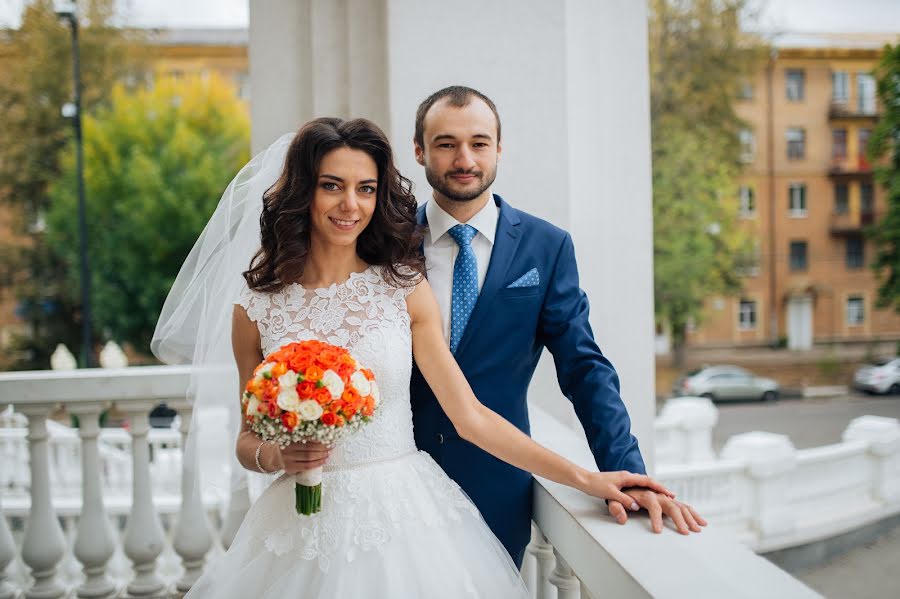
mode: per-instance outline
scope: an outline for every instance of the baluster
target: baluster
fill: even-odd
[[[0,599],[13,599],[16,595],[16,591],[6,580],[7,577],[6,572],[9,565],[15,557],[15,544],[2,509],[2,505],[0,505]]]
[[[102,407],[101,403],[88,403],[70,407],[70,411],[79,417],[79,434],[81,438],[82,477],[82,511],[78,523],[74,552],[76,557],[82,565],[86,580],[78,589],[77,596],[81,598],[109,598],[118,594],[118,590],[107,574],[107,564],[115,549],[115,539],[103,501],[101,487],[98,439],[100,433],[99,418]]]
[[[535,560],[533,556],[528,550],[532,542],[534,541],[536,532],[536,526],[532,521],[531,526],[531,535],[529,543],[523,556],[522,564],[520,569],[520,573],[531,596],[533,597],[535,592]]]
[[[229,548],[249,509],[250,503],[249,491],[246,482],[242,485],[236,487],[233,482],[226,515],[222,527],[220,535],[220,540],[225,550]]]
[[[128,594],[133,597],[154,597],[163,595],[165,584],[157,573],[157,559],[164,547],[164,534],[153,504],[150,474],[148,437],[149,427],[149,413],[154,403],[149,402],[130,402],[123,407],[127,410],[131,424],[133,466],[132,479],[132,509],[126,528],[124,540],[124,551],[132,562],[135,576],[127,588]]]
[[[179,592],[187,592],[202,574],[206,556],[212,545],[212,540],[208,526],[200,492],[200,476],[196,447],[189,451],[187,445],[187,437],[191,426],[192,406],[188,401],[170,402],[181,417],[182,452],[181,471],[181,505],[176,525],[176,531],[174,539],[174,549],[182,559],[184,573],[175,586]],[[196,445],[196,437],[192,440]],[[189,465],[188,458],[193,461]]]
[[[554,556],[552,544],[548,543],[542,532],[536,527],[533,528],[533,541],[527,546],[527,551],[535,557],[535,586],[532,591],[536,599],[550,599],[555,597],[555,589],[550,583],[549,577],[554,565]]]
[[[66,551],[65,539],[51,502],[48,445],[47,414],[52,406],[48,405],[33,404],[22,407],[22,411],[28,418],[28,434],[31,482],[30,489],[31,506],[21,553],[22,559],[31,569],[31,573],[35,580],[34,584],[25,594],[26,599],[55,599],[63,597],[67,591],[58,579],[57,569]]]
[[[556,559],[556,566],[549,577],[549,581],[556,587],[558,599],[580,599],[581,595],[580,588],[580,582],[574,575],[571,569],[559,552],[555,547],[553,551]]]

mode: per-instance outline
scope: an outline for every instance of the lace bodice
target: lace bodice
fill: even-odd
[[[328,469],[385,459],[415,450],[409,394],[409,385],[412,363],[410,320],[406,307],[406,297],[414,287],[397,287],[386,282],[381,267],[371,266],[361,273],[352,273],[346,282],[319,289],[305,289],[298,284],[292,284],[275,293],[260,293],[245,287],[237,301],[258,326],[264,356],[291,342],[314,339],[347,348],[360,363],[374,372],[380,389],[383,403],[372,422],[338,443],[329,458]]]

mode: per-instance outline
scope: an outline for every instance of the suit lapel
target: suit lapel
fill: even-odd
[[[521,232],[519,228],[520,220],[511,207],[499,196],[495,194],[494,198],[500,210],[493,248],[485,280],[455,355],[460,356],[477,332],[488,314],[492,300],[505,281],[508,269],[517,250],[521,237]]]

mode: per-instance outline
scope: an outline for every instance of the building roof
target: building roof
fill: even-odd
[[[246,47],[248,43],[248,30],[244,28],[225,29],[221,28],[155,28],[150,30],[152,42],[161,46],[227,46]]]
[[[900,32],[884,33],[839,33],[817,32],[783,32],[772,35],[772,42],[777,49],[836,49],[859,50],[880,50],[887,44],[900,44]]]

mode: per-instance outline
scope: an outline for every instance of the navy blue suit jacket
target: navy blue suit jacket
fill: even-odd
[[[600,470],[646,473],[636,438],[630,433],[630,420],[620,396],[617,373],[595,343],[588,319],[589,305],[585,293],[580,289],[572,239],[566,231],[512,207],[495,195],[500,212],[491,258],[485,280],[455,357],[478,399],[527,434],[530,430],[526,401],[528,387],[544,346],[553,354],[560,389],[573,404]],[[532,475],[507,464],[460,438],[417,368],[412,369],[411,392],[416,447],[429,453],[469,496],[519,566],[529,538],[532,509]],[[531,269],[538,269],[539,285],[526,287],[507,287]],[[424,205],[417,211],[420,224],[426,225]]]

